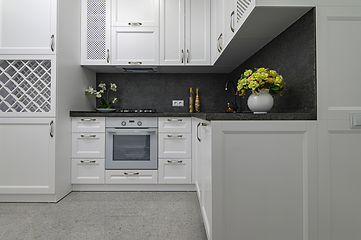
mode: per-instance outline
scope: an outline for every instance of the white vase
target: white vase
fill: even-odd
[[[249,97],[247,103],[250,110],[253,111],[254,114],[264,114],[272,108],[274,103],[274,100],[270,93],[266,90],[264,91],[260,91],[259,93],[255,91],[252,91],[252,93]]]

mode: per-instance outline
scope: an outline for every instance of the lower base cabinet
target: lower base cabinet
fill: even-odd
[[[166,183],[174,184],[179,183],[190,184],[192,175],[191,170],[191,166],[192,162],[191,159],[159,159],[159,164],[158,169],[159,181],[157,181],[161,184],[168,184]]]
[[[103,159],[73,159],[72,162],[72,183],[75,184],[104,184],[105,182],[105,160]]]

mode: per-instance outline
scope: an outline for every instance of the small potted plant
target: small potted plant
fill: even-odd
[[[117,98],[109,98],[109,92],[110,90],[115,91],[117,91],[117,87],[115,83],[110,83],[110,88],[106,89],[106,84],[101,81],[101,83],[97,86],[101,89],[98,91],[96,90],[91,86],[85,90],[85,95],[93,95],[97,98],[100,99],[100,103],[95,110],[102,112],[108,112],[115,111],[114,106],[113,104],[118,101]]]
[[[247,102],[248,106],[255,114],[260,113],[267,113],[272,107],[274,102],[273,97],[274,95],[278,95],[282,96],[283,88],[285,84],[283,77],[278,73],[274,70],[270,70],[267,68],[256,68],[253,70],[249,69],[244,72],[241,77],[238,81],[237,90],[240,96],[245,96],[248,91],[254,92],[249,97]]]

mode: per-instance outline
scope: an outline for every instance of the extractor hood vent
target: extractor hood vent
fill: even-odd
[[[155,67],[141,67],[143,68],[136,67],[138,68],[132,67],[122,67],[121,70],[121,72],[126,73],[157,73],[158,71],[159,70]]]

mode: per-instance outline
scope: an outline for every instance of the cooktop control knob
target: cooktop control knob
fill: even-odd
[[[141,120],[140,122],[139,120],[137,123],[138,126],[141,126],[142,124]]]
[[[126,124],[125,120],[124,122],[123,120],[121,123],[122,126],[125,126]]]

